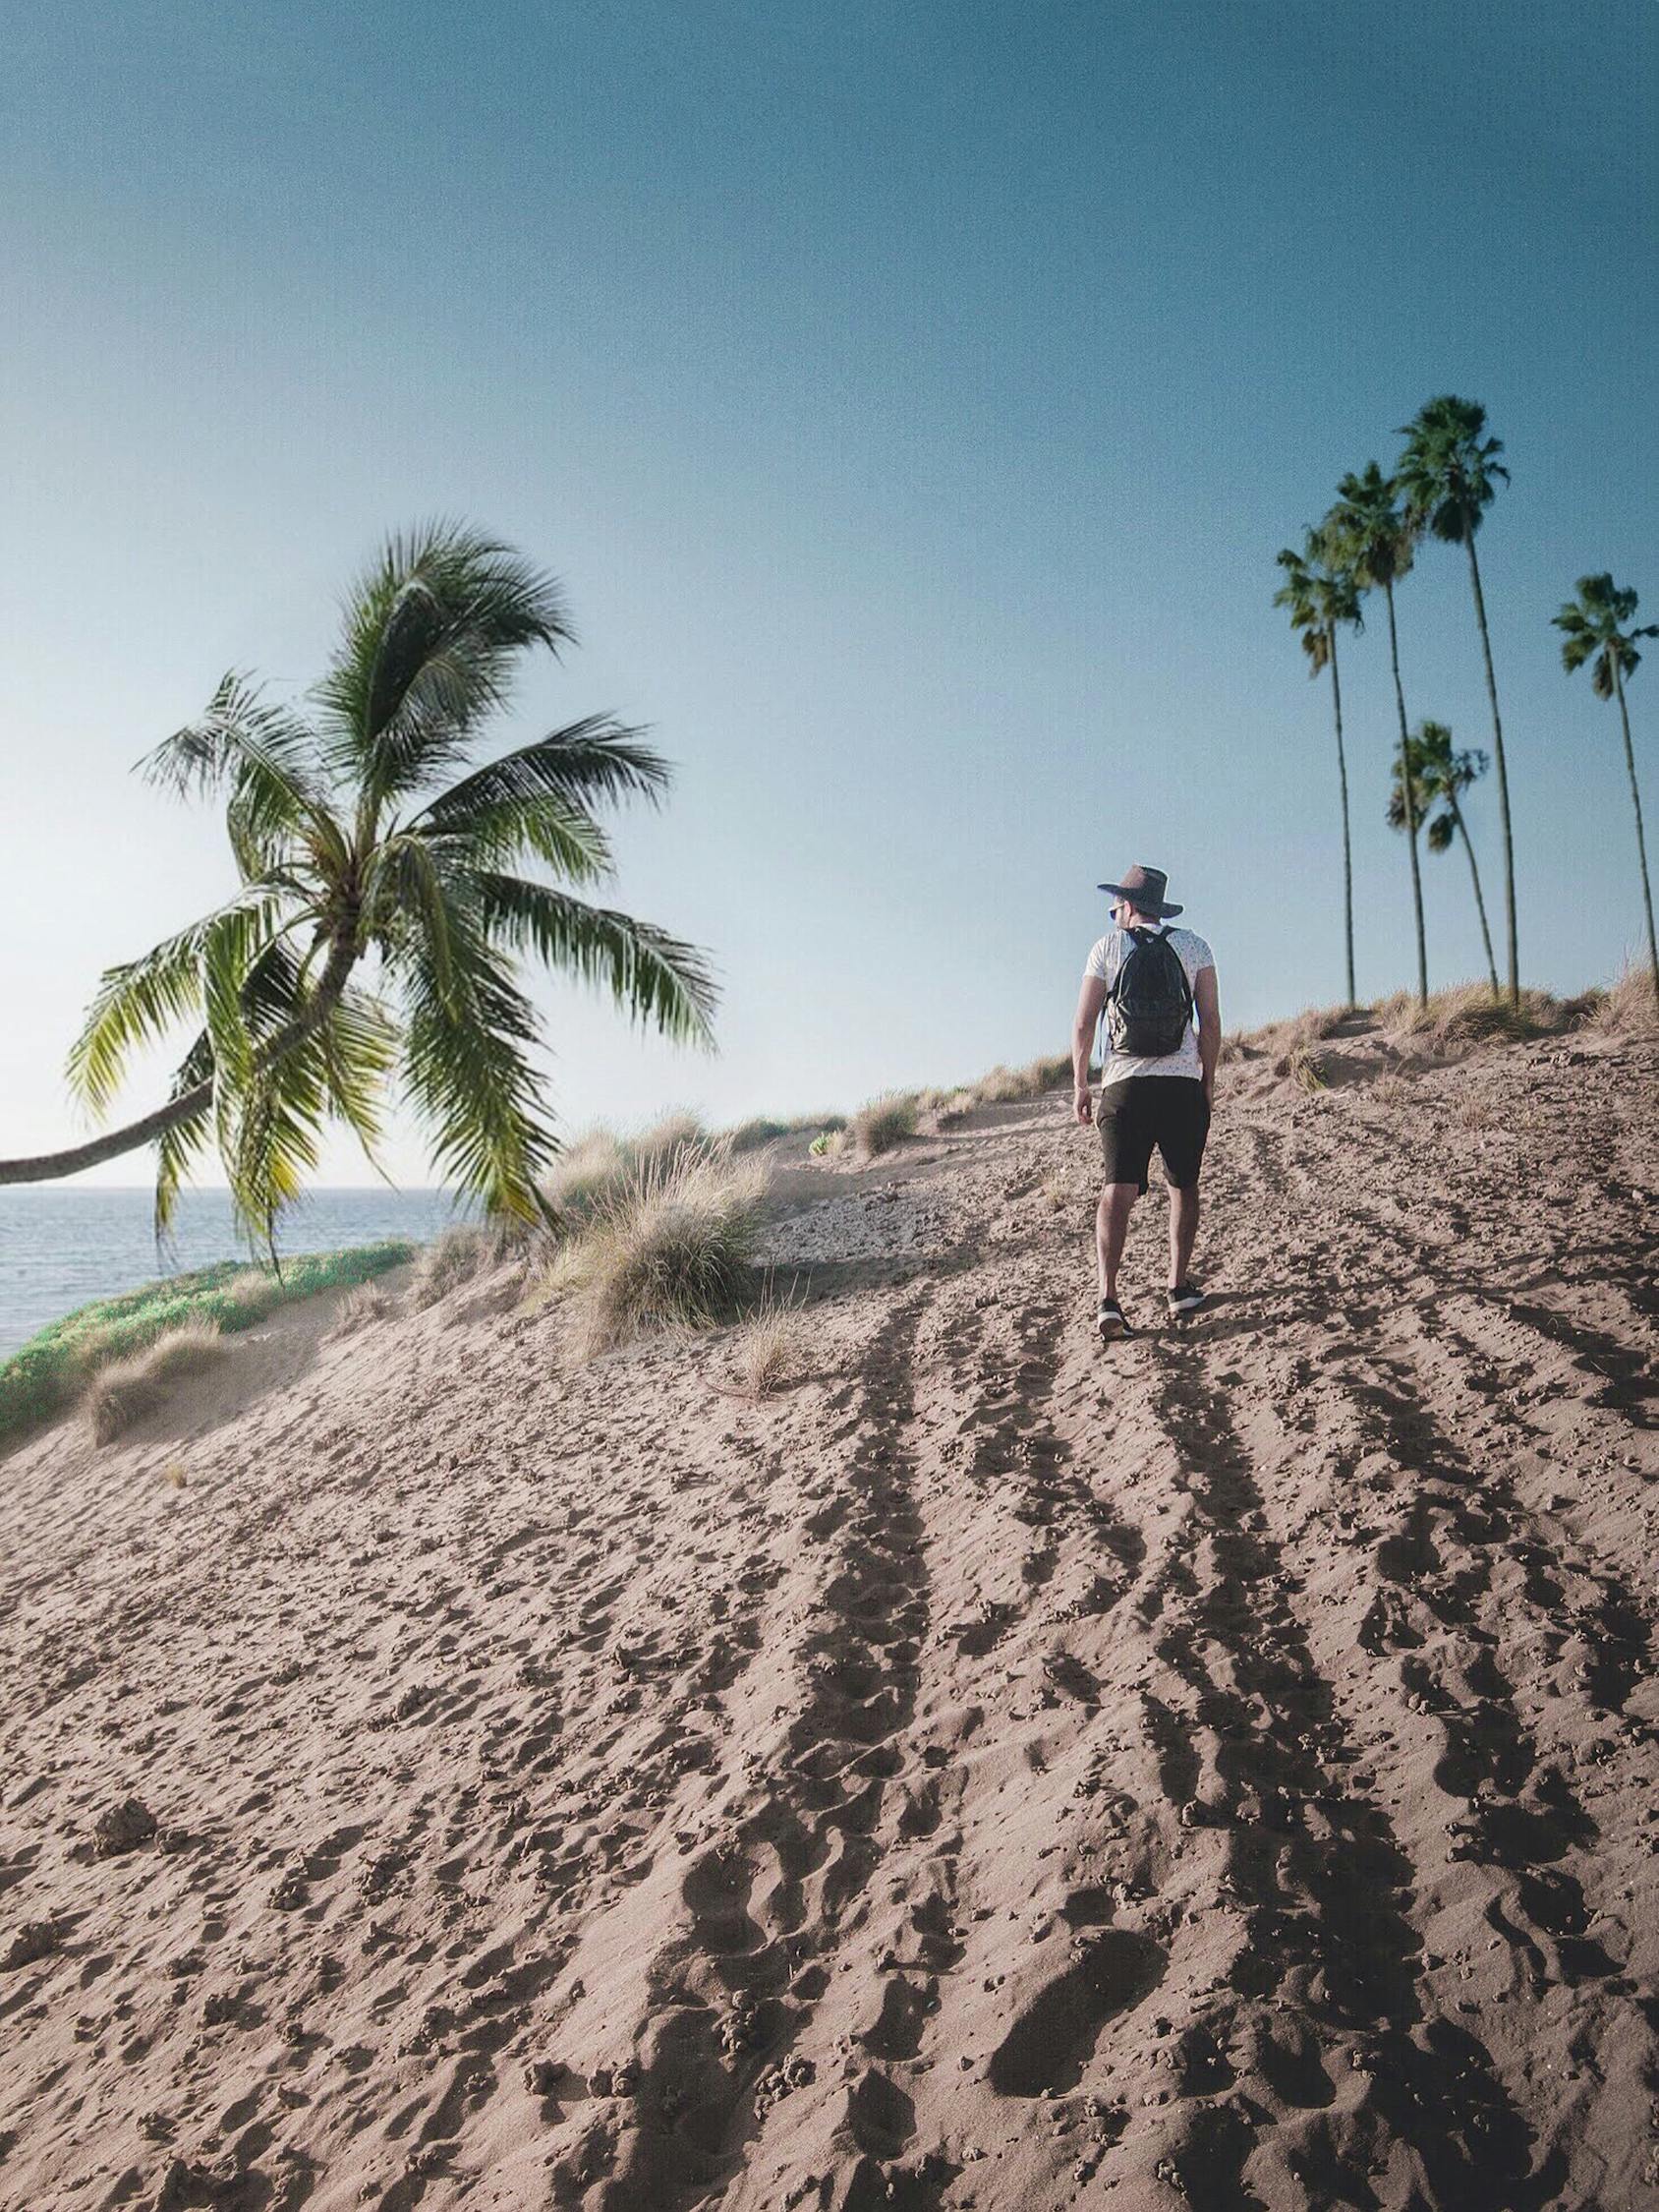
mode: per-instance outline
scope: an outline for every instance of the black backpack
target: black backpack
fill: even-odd
[[[1167,934],[1134,928],[1127,933],[1132,943],[1106,997],[1107,1033],[1113,1053],[1151,1058],[1172,1056],[1181,1049],[1193,1015],[1193,996],[1182,962]]]

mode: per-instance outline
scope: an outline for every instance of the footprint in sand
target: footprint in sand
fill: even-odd
[[[1153,1940],[1130,1931],[1114,1929],[1095,1938],[1067,1969],[1045,1986],[1024,2008],[989,2062],[988,2077],[993,2090],[1003,2096],[1029,2098],[1075,2088],[1108,2020],[1138,2006],[1162,1980],[1168,1962],[1164,1951]]]

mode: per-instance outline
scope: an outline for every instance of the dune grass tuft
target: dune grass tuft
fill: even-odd
[[[732,1313],[747,1287],[768,1175],[763,1160],[733,1157],[727,1145],[704,1138],[643,1160],[632,1169],[627,1179],[598,1201],[588,1219],[558,1250],[546,1276],[548,1290],[569,1295],[569,1352],[575,1362],[591,1359],[653,1329],[675,1325],[707,1326]]]
[[[1659,1026],[1659,1001],[1656,997],[1654,969],[1646,963],[1629,962],[1611,988],[1588,994],[1583,1025],[1590,1030],[1607,1034],[1648,1035]]]
[[[1293,1047],[1287,1057],[1286,1072],[1298,1088],[1311,1095],[1329,1089],[1328,1076],[1320,1055],[1308,1043],[1300,1043]]]
[[[329,1334],[332,1339],[341,1339],[357,1333],[363,1328],[386,1318],[398,1310],[399,1302],[379,1282],[370,1281],[350,1289],[339,1303]]]
[[[759,1116],[738,1125],[724,1135],[721,1140],[734,1155],[750,1151],[782,1137],[813,1133],[830,1134],[845,1127],[844,1117],[833,1114],[814,1114],[782,1120]]]
[[[690,1147],[706,1147],[715,1142],[697,1116],[678,1111],[664,1116],[636,1135],[623,1135],[604,1128],[595,1128],[578,1138],[556,1158],[541,1189],[556,1222],[568,1229],[595,1216],[632,1184],[640,1172]]]
[[[211,1320],[224,1335],[250,1328],[278,1307],[324,1292],[361,1283],[413,1259],[417,1248],[402,1241],[328,1252],[296,1255],[283,1261],[280,1273],[231,1260],[162,1279],[78,1309],[41,1331],[0,1365],[0,1449],[14,1437],[69,1410],[94,1370],[143,1350],[167,1330],[194,1319]]]
[[[809,1338],[809,1330],[796,1298],[776,1299],[769,1290],[757,1310],[738,1326],[733,1338],[732,1370],[737,1387],[746,1395],[756,1399],[772,1393],[799,1376],[804,1367]]]
[[[881,1095],[862,1106],[849,1120],[848,1135],[861,1158],[871,1159],[888,1152],[917,1134],[918,1097],[912,1092],[891,1091]]]
[[[200,1316],[164,1330],[143,1349],[99,1368],[90,1378],[85,1399],[87,1422],[94,1443],[109,1443],[158,1408],[178,1382],[219,1365],[230,1351],[217,1323]]]
[[[1377,1022],[1389,1035],[1420,1041],[1431,1051],[1442,1053],[1490,1039],[1518,1041],[1565,1033],[1580,1024],[1594,998],[1562,1000],[1543,990],[1522,990],[1518,1009],[1505,996],[1494,999],[1488,982],[1468,982],[1432,993],[1425,1007],[1409,992],[1397,992],[1373,1009]]]

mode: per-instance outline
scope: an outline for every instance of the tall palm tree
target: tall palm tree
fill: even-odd
[[[1638,668],[1641,657],[1634,644],[1634,639],[1659,636],[1659,625],[1620,628],[1631,621],[1639,602],[1634,589],[1619,589],[1608,572],[1578,578],[1575,601],[1567,602],[1552,622],[1566,633],[1561,655],[1567,671],[1572,673],[1593,657],[1592,689],[1601,700],[1616,696],[1621,714],[1626,760],[1633,805],[1650,963],[1656,998],[1659,1002],[1659,962],[1640,799],[1624,682]]]
[[[1337,628],[1344,623],[1358,631],[1363,629],[1359,591],[1351,571],[1334,562],[1323,532],[1308,528],[1301,553],[1286,548],[1275,557],[1287,576],[1273,603],[1287,609],[1309,662],[1309,676],[1316,677],[1328,665],[1331,672],[1342,817],[1344,892],[1346,1002],[1350,1010],[1355,1003],[1352,879],[1348,793],[1337,646]]]
[[[1460,837],[1468,860],[1493,997],[1499,999],[1501,992],[1476,858],[1459,798],[1489,769],[1488,755],[1478,750],[1454,751],[1452,729],[1445,724],[1425,719],[1410,737],[1403,760],[1397,757],[1388,809],[1389,826],[1399,831],[1406,826],[1409,812],[1426,825],[1426,844],[1432,852],[1444,852]],[[1412,805],[1407,807],[1406,777],[1412,784]]]
[[[1406,716],[1400,670],[1395,601],[1395,583],[1411,569],[1414,553],[1414,533],[1400,503],[1396,484],[1373,459],[1360,474],[1345,474],[1338,487],[1338,498],[1321,528],[1339,563],[1348,569],[1359,587],[1384,591],[1388,613],[1391,660],[1398,714],[1400,750],[1402,755],[1407,743]],[[1419,1002],[1427,1004],[1426,942],[1417,843],[1414,794],[1407,779],[1405,796],[1416,939]]]
[[[1482,405],[1449,394],[1428,401],[1401,434],[1406,441],[1396,475],[1412,527],[1466,548],[1492,719],[1505,864],[1506,932],[1510,997],[1513,1005],[1519,1006],[1518,960],[1513,841],[1506,754],[1475,539],[1485,512],[1510,473],[1497,460],[1503,441],[1483,436],[1487,418]]]
[[[633,793],[657,802],[669,782],[664,761],[609,717],[594,715],[474,768],[466,764],[488,718],[505,704],[515,665],[537,646],[556,652],[574,637],[558,585],[506,547],[462,526],[436,523],[391,539],[346,598],[341,643],[305,715],[269,703],[238,673],[223,678],[201,718],[165,741],[141,767],[175,793],[221,794],[240,886],[222,905],[135,960],[106,970],[69,1060],[71,1087],[94,1113],[108,1111],[133,1054],[191,1017],[200,1020],[161,1109],[92,1141],[41,1158],[0,1162],[0,1184],[51,1179],[157,1142],[156,1231],[165,1232],[183,1176],[210,1143],[217,1147],[243,1226],[269,1244],[277,1212],[298,1193],[328,1118],[350,1125],[372,1157],[392,1074],[429,1132],[435,1163],[491,1212],[533,1220],[542,1211],[536,1179],[555,1148],[531,1058],[539,1023],[518,976],[521,955],[608,989],[621,1007],[677,1040],[708,1043],[715,992],[703,956],[658,928],[576,896],[611,874],[610,848],[595,807]],[[516,872],[528,862],[554,880]]]

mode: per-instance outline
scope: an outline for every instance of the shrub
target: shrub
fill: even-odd
[[[561,1249],[548,1275],[550,1287],[572,1293],[571,1353],[576,1360],[590,1358],[654,1328],[674,1324],[706,1326],[733,1310],[746,1286],[767,1180],[764,1161],[734,1159],[724,1145],[695,1142],[638,1165],[626,1183],[601,1200],[583,1229]]]
[[[917,1102],[915,1094],[895,1091],[883,1094],[860,1108],[848,1124],[848,1133],[861,1157],[870,1159],[890,1151],[915,1135],[917,1126]]]
[[[95,1443],[107,1443],[157,1409],[177,1382],[222,1363],[229,1350],[216,1323],[198,1317],[163,1331],[145,1349],[101,1367],[89,1381],[86,1399],[86,1419]]]

